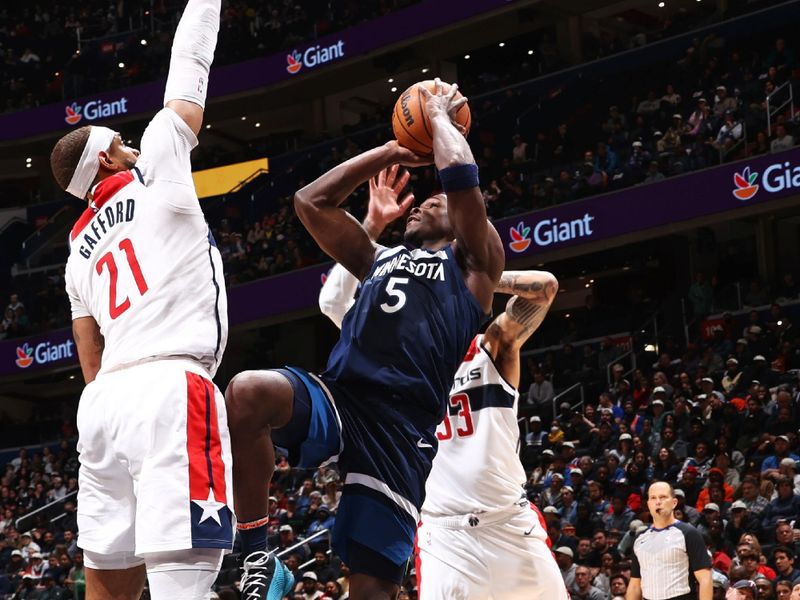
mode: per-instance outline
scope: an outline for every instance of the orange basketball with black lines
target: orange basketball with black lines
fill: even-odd
[[[435,84],[433,80],[426,80],[413,85],[402,93],[395,104],[392,116],[392,125],[394,134],[399,144],[420,155],[427,156],[431,155],[433,151],[433,145],[431,125],[425,110],[425,97],[419,87],[424,86],[433,93],[435,89]],[[463,104],[456,113],[454,120],[466,129],[465,135],[468,134],[471,124],[471,114],[468,104]],[[450,85],[443,83],[443,92],[447,93]],[[462,98],[461,91],[456,93],[456,98]]]

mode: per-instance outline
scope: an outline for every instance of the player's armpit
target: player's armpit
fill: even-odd
[[[72,326],[74,338],[85,383],[91,383],[95,378],[100,369],[103,350],[105,343],[98,324],[93,317],[82,317],[74,320]]]

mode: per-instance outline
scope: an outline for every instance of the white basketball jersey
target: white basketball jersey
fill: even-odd
[[[423,515],[439,517],[502,510],[520,501],[526,476],[518,455],[519,429],[517,423],[518,392],[499,373],[491,357],[482,346],[483,335],[475,337],[455,376],[448,403],[448,412],[437,430],[439,445],[426,486],[426,497],[422,509]]]
[[[73,319],[90,316],[97,321],[105,341],[100,372],[153,357],[183,356],[198,360],[213,376],[221,359],[227,340],[227,304],[221,257],[202,212],[192,181],[189,155],[197,143],[196,136],[173,110],[164,108],[155,116],[144,132],[137,167],[105,179],[93,189],[93,203],[82,215],[71,232],[71,253],[66,265],[66,287],[71,303]]]

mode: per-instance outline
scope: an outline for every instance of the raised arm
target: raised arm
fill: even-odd
[[[360,280],[367,276],[375,257],[375,246],[365,228],[351,215],[339,207],[356,188],[385,169],[395,164],[418,166],[429,163],[427,159],[420,157],[393,141],[361,154],[337,166],[294,194],[294,206],[298,217],[323,251],[337,261]]]
[[[420,88],[426,99],[426,111],[431,124],[435,164],[447,198],[448,216],[455,235],[455,251],[464,261],[466,283],[486,312],[490,312],[495,287],[504,266],[504,253],[500,237],[487,218],[485,207],[478,180],[478,169],[467,140],[451,121],[456,111],[467,101],[465,97],[456,100],[457,85],[453,84],[445,95],[441,81],[437,77],[434,93],[429,92],[424,86]]]
[[[507,304],[506,309],[489,325],[484,336],[484,346],[494,359],[501,374],[508,381],[513,385],[518,386],[520,377],[519,349],[541,324],[554,300],[558,289],[558,281],[551,273],[542,271],[504,271],[496,287],[497,293],[514,294]]]
[[[164,105],[175,111],[187,124],[196,136],[199,132],[202,125],[209,73],[216,45],[220,22],[220,0],[188,0],[173,40],[171,59],[165,92]]]
[[[406,212],[415,199],[411,192],[398,202],[399,197],[408,182],[410,175],[407,171],[399,172],[399,165],[393,165],[369,180],[370,195],[367,214],[363,226],[372,241],[377,240],[388,225]],[[358,280],[341,265],[337,263],[332,269],[323,285],[319,298],[320,311],[326,316],[341,330],[343,317],[353,304],[358,287]]]

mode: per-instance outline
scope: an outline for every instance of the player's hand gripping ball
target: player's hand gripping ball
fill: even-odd
[[[400,145],[422,156],[430,156],[433,151],[432,129],[426,108],[426,96],[420,87],[424,87],[432,94],[437,94],[436,82],[432,80],[426,80],[413,85],[403,92],[398,99],[395,105],[392,116],[392,126],[395,137]],[[468,105],[464,102],[449,116],[466,137],[471,125],[471,113]],[[440,83],[442,94],[447,95],[452,87],[446,83]],[[457,90],[452,102],[456,103],[464,96]]]

